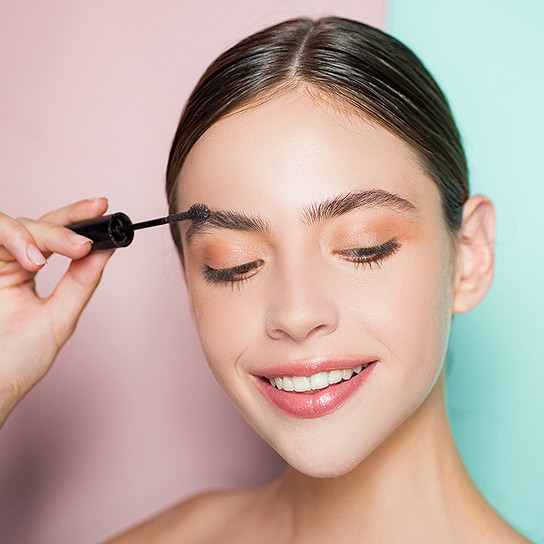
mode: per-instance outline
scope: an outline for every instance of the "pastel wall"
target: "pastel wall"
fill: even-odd
[[[449,408],[455,437],[468,469],[479,488],[498,511],[514,526],[535,542],[544,543],[544,435],[542,421],[544,410],[544,353],[542,338],[544,332],[542,274],[544,263],[542,248],[544,184],[542,161],[544,114],[542,91],[544,84],[544,33],[544,3],[538,0],[507,1],[503,0],[389,0],[386,29],[413,49],[436,77],[449,98],[463,136],[469,160],[473,193],[482,192],[495,202],[498,222],[495,279],[489,294],[480,306],[467,314],[455,317],[450,347],[451,368],[448,377]]]
[[[4,544],[94,543],[205,488],[251,486],[273,477],[283,468],[280,459],[260,440],[221,392],[204,362],[190,317],[177,259],[166,228],[140,232],[131,248],[117,252],[108,265],[103,282],[52,370],[16,409],[0,434],[0,541]],[[47,211],[84,197],[108,196],[111,211],[126,211],[136,221],[166,213],[163,183],[168,150],[184,100],[209,62],[235,41],[267,25],[298,15],[338,14],[381,26],[384,17],[382,0],[298,0],[160,1],[99,0],[92,2],[60,0],[3,3],[0,21],[0,210],[11,215],[37,217]],[[45,295],[66,266],[65,260],[52,258],[38,286]]]

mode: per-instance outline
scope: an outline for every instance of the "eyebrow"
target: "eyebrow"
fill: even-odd
[[[403,212],[417,212],[416,206],[406,199],[396,194],[380,189],[370,189],[362,191],[345,193],[320,202],[316,202],[303,206],[299,219],[303,224],[312,225],[339,216],[358,208],[373,208],[377,207],[388,208]],[[258,215],[251,215],[230,210],[210,210],[210,216],[205,221],[194,221],[189,225],[185,237],[188,245],[200,235],[218,229],[228,229],[263,233],[270,232],[271,228],[269,222]]]

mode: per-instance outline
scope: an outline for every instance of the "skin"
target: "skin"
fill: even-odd
[[[21,217],[14,219],[0,212],[0,347],[0,427],[15,406],[24,396],[48,371],[61,347],[74,331],[78,318],[98,285],[105,266],[113,251],[100,252],[89,255],[91,248],[90,240],[63,227],[68,224],[102,215],[109,205],[104,197],[77,202],[46,214],[37,220]],[[36,273],[46,265],[46,259],[54,253],[73,259],[68,269],[50,297],[42,299],[37,295],[34,282]]]
[[[212,209],[225,208],[259,215],[271,222],[272,232],[266,235],[225,230],[211,233],[184,249],[186,277],[195,319],[207,360],[220,384],[260,434],[295,468],[314,477],[332,477],[351,470],[374,449],[426,398],[439,373],[447,343],[451,312],[451,272],[448,234],[442,224],[438,189],[419,173],[413,158],[386,130],[378,130],[363,122],[356,132],[356,120],[339,122],[334,114],[305,93],[293,93],[217,123],[192,150],[182,173],[180,205],[203,201]],[[263,398],[249,380],[249,374],[262,374],[274,363],[319,356],[342,357],[369,354],[383,361],[366,390],[344,408],[327,417],[305,420],[282,415]],[[416,215],[387,210],[358,210],[316,226],[301,225],[299,216],[301,205],[349,192],[378,187],[403,196],[419,208]],[[264,259],[264,267],[240,288],[207,283],[200,272],[203,265],[221,269],[257,260]],[[380,267],[359,268],[331,251],[378,246],[394,237],[403,247]]]
[[[493,206],[484,195],[475,195],[464,204],[462,229],[455,240],[444,224],[439,192],[408,145],[384,129],[344,110],[314,90],[301,86],[218,121],[194,144],[181,173],[179,209],[201,201],[213,210],[228,209],[260,216],[270,223],[269,232],[209,231],[188,244],[185,238],[187,224],[180,225],[184,247],[183,270],[202,345],[212,371],[245,418],[289,463],[281,477],[260,487],[242,491],[211,491],[194,497],[117,538],[112,543],[203,543],[272,541],[280,543],[380,542],[495,543],[529,542],[511,528],[485,501],[468,476],[452,438],[444,398],[444,361],[452,314],[469,311],[483,299],[492,281],[495,226]],[[78,317],[97,286],[111,252],[90,253],[90,242],[62,226],[104,214],[108,206],[105,198],[78,202],[37,219],[0,217],[0,423],[50,367],[59,349],[74,330]],[[360,356],[364,354],[379,360],[370,381],[333,414],[313,419],[292,418],[278,411],[256,389],[251,375],[266,372],[267,366],[303,358]],[[302,207],[349,191],[384,189],[411,201],[416,210],[409,212],[384,208],[363,208],[311,225],[299,220]],[[43,300],[34,293],[34,276],[53,252],[72,258],[72,263],[51,296]],[[255,261],[263,263],[243,284],[225,285],[205,281],[203,267],[227,268]],[[355,267],[342,250],[380,245],[394,238],[401,247],[378,264]]]
[[[464,205],[463,226],[456,240],[444,224],[439,191],[408,145],[385,129],[353,115],[310,88],[301,86],[220,120],[207,131],[190,151],[180,177],[179,210],[202,201],[212,210],[225,209],[257,215],[270,223],[269,233],[220,229],[206,232],[189,244],[184,240],[188,225],[180,225],[184,248],[183,269],[203,349],[215,377],[251,425],[289,463],[282,477],[257,489],[240,492],[212,492],[194,498],[128,534],[120,542],[153,541],[170,542],[183,535],[185,542],[254,542],[256,533],[266,542],[304,543],[399,542],[529,542],[516,532],[491,508],[471,481],[456,448],[449,425],[444,392],[444,365],[452,314],[469,311],[483,299],[492,281],[495,220],[492,203],[483,195],[472,196]],[[319,356],[340,357],[371,354],[380,360],[371,379],[340,409],[323,417],[305,419],[286,416],[269,403],[253,385],[251,374],[264,374],[268,365]],[[301,208],[310,203],[352,191],[383,189],[408,199],[417,208],[414,213],[383,208],[359,209],[311,226],[300,221]],[[356,267],[337,250],[375,246],[395,238],[402,247],[377,265]],[[202,268],[228,268],[259,260],[264,264],[239,285],[207,283]]]

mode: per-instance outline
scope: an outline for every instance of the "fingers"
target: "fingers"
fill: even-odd
[[[69,229],[49,223],[36,221],[25,218],[17,218],[14,223],[10,223],[10,233],[18,232],[20,236],[13,239],[3,231],[3,242],[4,248],[0,248],[0,259],[9,260],[10,252],[24,267],[24,263],[20,259],[20,255],[24,254],[29,261],[33,264],[35,268],[27,268],[27,270],[36,270],[36,266],[44,265],[46,260],[53,252],[77,260],[88,254],[91,249],[91,240],[75,233]]]
[[[46,259],[53,253],[58,253],[73,259],[79,259],[89,253],[91,246],[90,241],[60,226],[102,215],[107,210],[108,204],[106,197],[97,199],[83,200],[45,214],[39,221],[23,218],[14,219],[0,212],[0,260],[7,262],[17,261],[23,269],[32,272],[36,272],[46,263]]]
[[[17,260],[24,269],[28,271],[36,271],[42,267],[45,263],[46,259],[37,246],[37,244],[29,230],[20,222],[0,212],[0,260],[9,261]]]
[[[77,261],[73,261],[67,271],[46,303],[58,328],[56,335],[60,347],[73,331],[80,315],[99,283],[105,266],[107,262],[114,252],[114,250],[93,253]]]
[[[39,220],[59,225],[67,225],[75,222],[93,218],[102,215],[108,209],[108,202],[106,198],[101,198],[82,200],[50,212],[41,217]]]

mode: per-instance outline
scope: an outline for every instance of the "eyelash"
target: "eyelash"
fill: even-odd
[[[352,262],[356,268],[367,265],[371,270],[373,262],[380,268],[383,261],[388,257],[397,252],[401,248],[400,244],[393,239],[379,246],[368,248],[364,247],[345,250],[337,252],[337,253],[353,257],[352,259],[346,259]]]
[[[350,258],[345,259],[354,264],[355,268],[367,266],[372,269],[372,264],[376,264],[379,268],[384,260],[395,253],[400,249],[401,245],[393,239],[379,246],[368,248],[366,247],[350,249],[336,252]],[[240,278],[235,277],[257,270],[265,263],[261,259],[234,267],[223,269],[215,269],[208,266],[204,268],[203,273],[205,280],[210,283],[231,283],[233,288],[236,284],[239,288],[246,281],[250,279],[254,274]]]

